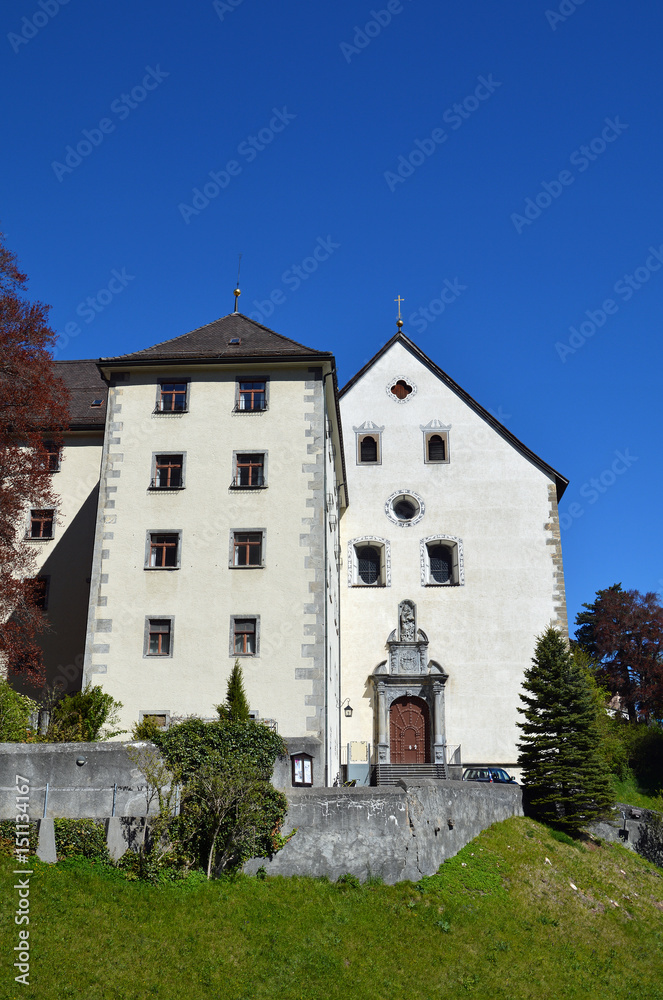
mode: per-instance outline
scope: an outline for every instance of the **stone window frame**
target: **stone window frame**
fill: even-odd
[[[25,540],[39,543],[52,541],[55,537],[57,518],[57,507],[31,507],[28,512],[25,535]],[[42,512],[49,512],[51,516],[50,534],[34,536],[32,533],[33,515]],[[39,518],[40,521],[49,519]]]
[[[191,376],[159,376],[156,382],[156,392],[155,407],[152,413],[162,415],[179,415],[189,412],[190,404]],[[185,384],[186,395],[185,400],[185,407],[182,409],[161,409],[162,389],[163,384]]]
[[[407,376],[402,374],[399,374],[392,379],[386,386],[386,392],[389,398],[395,402],[401,405],[405,404],[412,400],[417,393],[417,386],[413,380]],[[403,381],[410,386],[412,391],[402,399],[400,399],[392,392],[392,388],[400,381]]]
[[[243,614],[235,613],[230,616],[229,643],[229,657],[234,658],[238,657],[251,658],[255,658],[260,657],[261,626],[260,615],[253,613],[249,613]],[[235,652],[235,622],[244,620],[253,620],[255,623],[255,651],[242,653]]]
[[[407,488],[395,491],[385,500],[384,510],[385,514],[391,522],[402,528],[409,528],[421,521],[425,514],[426,508],[425,502],[421,496],[412,489]],[[418,513],[411,520],[402,520],[398,518],[394,512],[394,503],[401,499],[413,499],[417,504],[419,508]]]
[[[269,409],[270,403],[270,377],[267,375],[259,375],[246,374],[236,376],[235,381],[235,390],[234,413],[250,414],[263,413]],[[248,409],[240,407],[240,385],[244,382],[264,382],[265,386],[264,394],[265,396],[263,408],[250,408]]]
[[[252,491],[268,488],[268,449],[264,448],[257,448],[253,449],[245,448],[233,450],[232,459],[232,483],[231,488],[234,490],[245,490]],[[238,479],[237,462],[239,455],[249,455],[251,454],[260,454],[263,458],[263,482],[261,486],[253,485],[239,485],[235,482]]]
[[[154,572],[170,572],[178,570],[181,568],[183,534],[183,529],[168,528],[163,529],[150,529],[146,530],[144,570]],[[152,535],[178,535],[177,552],[176,566],[150,566],[151,544],[151,539]]]
[[[424,464],[429,465],[445,465],[450,464],[450,445],[449,438],[450,426],[446,426],[437,421],[432,421],[427,425],[420,425],[423,437],[423,448]],[[436,435],[440,436],[444,442],[445,450],[445,458],[441,460],[437,459],[430,459],[428,453],[428,443],[431,437]]]
[[[383,537],[371,535],[355,537],[347,542],[348,587],[372,589],[391,587],[391,545],[389,539]],[[367,546],[371,546],[381,549],[381,564],[380,581],[372,584],[367,584],[360,582],[358,574],[358,559],[357,550]]]
[[[382,434],[384,430],[384,426],[373,425],[369,420],[363,423],[365,424],[353,428],[355,435],[355,458],[357,466],[377,466],[382,464]],[[377,457],[376,461],[363,461],[361,458],[361,442],[368,437],[376,438],[377,450]]]
[[[420,538],[420,578],[421,586],[430,587],[449,587],[465,585],[464,559],[464,550],[463,541],[460,537],[439,533]],[[431,579],[428,546],[437,543],[444,545],[452,549],[452,567],[453,579],[446,583],[439,583]]]
[[[171,718],[171,714],[169,710],[158,709],[160,710],[139,710],[139,722],[143,722],[145,718],[165,716],[165,722],[164,729],[169,729]]]
[[[172,659],[174,647],[174,632],[175,616],[164,614],[145,615],[144,632],[143,657],[145,659],[159,660]],[[168,653],[149,653],[149,647],[150,625],[151,621],[168,621],[170,626],[169,635],[170,640]]]
[[[156,492],[172,492],[182,490],[186,488],[186,473],[187,453],[184,451],[176,451],[160,450],[152,452],[151,463],[150,490]],[[156,486],[156,463],[157,457],[165,457],[168,456],[180,456],[182,460],[181,471],[181,485],[178,487],[168,487]]]
[[[252,528],[236,528],[230,529],[229,536],[229,547],[228,564],[229,568],[236,571],[253,570],[259,570],[265,568],[266,562],[266,528],[250,527]],[[235,553],[235,534],[261,534],[261,558],[259,564],[249,565],[236,565],[234,561]]]

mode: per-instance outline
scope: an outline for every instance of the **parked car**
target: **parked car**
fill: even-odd
[[[506,783],[516,783],[515,778],[509,775],[504,769],[492,767],[474,767],[465,769],[463,776],[463,780],[470,780],[483,782]]]

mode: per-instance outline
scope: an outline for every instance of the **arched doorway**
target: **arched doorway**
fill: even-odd
[[[393,700],[390,709],[390,756],[392,764],[419,764],[430,763],[430,734],[428,706],[422,698],[404,696]]]

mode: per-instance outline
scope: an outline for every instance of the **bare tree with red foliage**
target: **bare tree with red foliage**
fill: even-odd
[[[0,661],[7,675],[35,687],[43,686],[45,676],[43,660],[37,637],[48,625],[39,603],[35,580],[35,553],[25,539],[26,523],[30,508],[56,508],[57,500],[53,488],[46,439],[57,448],[61,446],[61,432],[68,422],[68,392],[56,374],[50,349],[54,346],[56,335],[47,325],[48,306],[27,300],[23,295],[28,279],[18,268],[15,255],[8,250],[0,233]]]
[[[620,583],[599,591],[593,604],[582,604],[588,610],[578,613],[576,620],[576,640],[598,664],[598,670],[607,688],[619,697],[630,721],[662,719],[663,713],[663,609],[654,592],[643,594],[636,590],[623,591]]]

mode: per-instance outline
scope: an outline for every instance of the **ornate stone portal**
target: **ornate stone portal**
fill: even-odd
[[[379,763],[391,763],[390,732],[390,709],[396,699],[404,697],[422,699],[426,704],[429,712],[431,745],[427,749],[427,756],[432,763],[444,764],[446,739],[444,691],[448,676],[440,665],[434,660],[428,660],[428,639],[424,631],[418,628],[416,606],[412,600],[402,600],[398,607],[398,627],[392,631],[387,641],[390,656],[378,666],[370,678],[375,690],[378,758]]]

